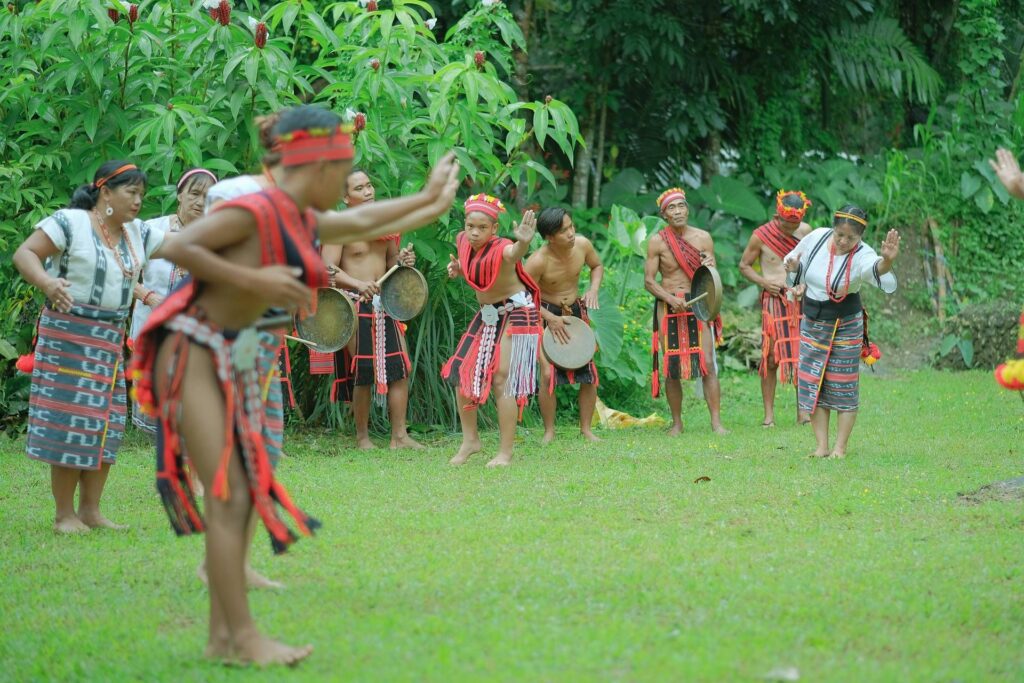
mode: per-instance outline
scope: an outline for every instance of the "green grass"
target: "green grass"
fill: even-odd
[[[805,681],[1019,681],[1024,679],[1024,511],[1019,501],[964,505],[956,494],[1022,473],[1023,405],[1016,396],[998,388],[989,373],[946,374],[929,372],[864,377],[863,408],[846,461],[811,461],[812,433],[788,424],[791,393],[780,399],[785,425],[762,431],[756,376],[724,381],[726,423],[734,433],[717,439],[709,431],[705,409],[686,391],[687,434],[673,441],[658,431],[603,432],[604,443],[585,447],[566,425],[555,447],[537,447],[540,429],[524,431],[513,468],[490,472],[479,455],[461,470],[444,465],[458,438],[442,437],[424,454],[349,451],[350,436],[304,434],[291,437],[280,475],[302,506],[326,523],[320,535],[273,559],[263,531],[257,538],[255,566],[289,585],[285,592],[251,594],[257,620],[267,632],[293,643],[315,643],[316,653],[295,672],[228,669],[202,661],[207,597],[194,575],[202,540],[174,538],[153,491],[152,452],[139,441],[123,450],[108,487],[106,513],[132,529],[68,538],[53,535],[47,468],[21,456],[22,442],[0,444],[0,508],[2,515],[0,678],[8,680],[435,680],[761,680],[770,670],[795,666]]]

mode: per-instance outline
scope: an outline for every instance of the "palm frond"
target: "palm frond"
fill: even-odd
[[[942,83],[941,77],[928,63],[918,48],[911,42],[895,19],[876,15],[865,23],[846,22],[828,31],[827,61],[830,67],[845,87],[863,92],[889,90],[896,96],[906,95],[922,103],[932,103],[937,97]]]

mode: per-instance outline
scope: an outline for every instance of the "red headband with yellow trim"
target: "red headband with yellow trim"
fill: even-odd
[[[777,194],[776,199],[776,212],[779,217],[786,220],[803,220],[807,210],[812,204],[811,200],[801,191],[787,191],[780,189]],[[795,196],[802,200],[802,208],[787,206],[784,203],[784,199],[791,196]]]
[[[321,161],[332,161],[354,159],[354,149],[350,138],[351,126],[339,126],[333,129],[325,128],[315,128],[293,131],[278,136],[273,150],[281,154],[281,164],[286,167],[296,166]]]
[[[109,181],[124,172],[132,170],[137,170],[137,165],[129,163],[120,167],[108,175],[94,182],[94,188],[99,189]]]
[[[506,212],[505,206],[498,198],[482,193],[468,197],[464,205],[464,210],[467,215],[472,212],[477,211],[484,213],[496,221],[500,213]]]
[[[662,193],[657,199],[657,204],[660,211],[664,211],[666,206],[673,201],[680,199],[686,202],[686,195],[684,189],[677,187],[673,187]]]

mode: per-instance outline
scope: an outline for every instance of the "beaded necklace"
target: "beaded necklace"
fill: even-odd
[[[849,293],[852,271],[853,253],[855,250],[847,253],[847,261],[845,267],[845,284],[842,290],[833,290],[832,277],[833,267],[836,254],[834,242],[829,245],[829,259],[826,277],[826,292],[830,301],[836,303],[840,303],[846,298]],[[844,293],[839,294],[840,291]]]
[[[122,227],[122,234],[121,239],[125,242],[129,255],[130,264],[126,265],[122,260],[118,244],[114,242],[108,230],[105,219],[97,212],[92,211],[99,224],[105,246],[113,252],[117,266],[125,277],[134,281],[136,273],[136,268],[139,262],[134,250],[131,240]]]

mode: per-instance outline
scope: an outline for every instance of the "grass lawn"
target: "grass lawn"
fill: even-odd
[[[712,436],[705,409],[686,391],[687,434],[672,440],[658,430],[603,432],[602,444],[584,445],[567,424],[554,446],[540,448],[540,428],[524,430],[513,468],[487,471],[483,454],[458,470],[445,464],[459,437],[438,437],[424,454],[348,451],[351,437],[307,433],[290,437],[280,474],[299,503],[325,523],[321,533],[275,559],[261,529],[253,564],[288,585],[284,591],[252,593],[254,613],[265,631],[290,643],[313,642],[317,651],[294,672],[229,669],[203,661],[207,597],[194,572],[202,554],[201,537],[175,538],[154,492],[151,450],[137,437],[121,453],[105,496],[107,515],[132,529],[61,538],[53,534],[48,468],[22,456],[22,441],[0,441],[0,518],[2,522],[0,680],[33,680],[531,680],[759,681],[792,666],[804,681],[1024,681],[1024,508],[1019,500],[968,505],[956,494],[1024,473],[1024,404],[985,373],[922,372],[864,377],[863,407],[846,461],[808,460],[814,437],[789,422],[792,393],[780,398],[780,427],[762,430],[757,376],[724,380],[724,416],[732,435]],[[496,433],[484,442],[493,453]]]

